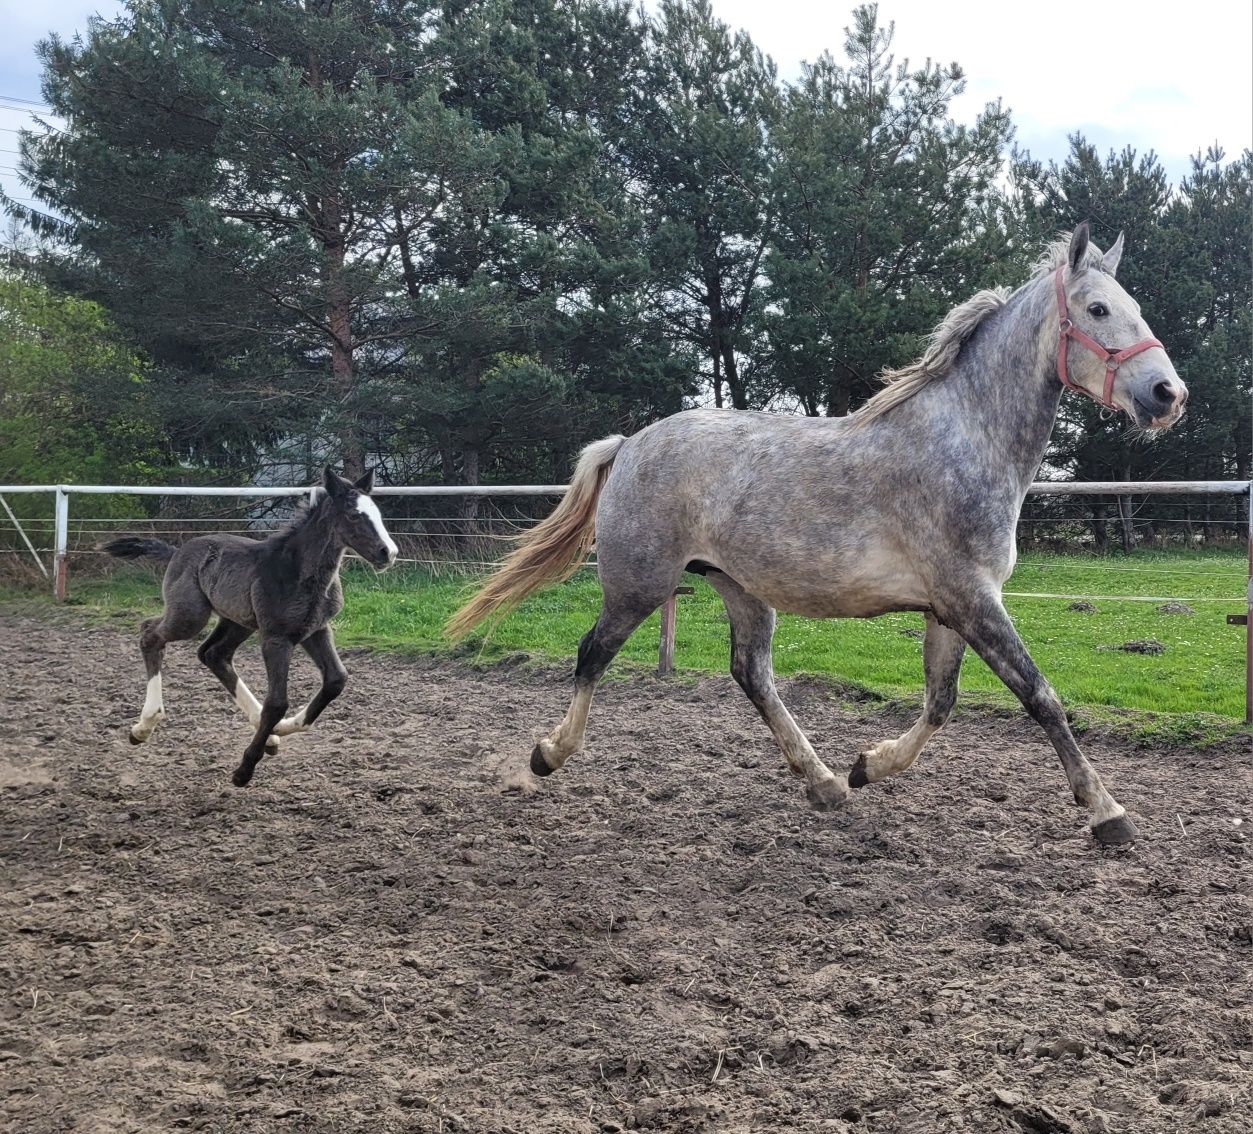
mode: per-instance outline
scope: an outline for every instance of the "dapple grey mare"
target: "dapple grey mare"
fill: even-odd
[[[609,437],[585,448],[568,493],[553,513],[528,533],[483,588],[448,624],[455,637],[540,587],[570,574],[586,555],[594,535],[604,608],[579,646],[573,703],[563,721],[533,748],[530,771],[546,776],[582,747],[594,685],[631,632],[672,593],[685,569],[702,572],[724,600],[731,623],[732,673],[771,729],[791,769],[806,779],[809,798],[819,807],[836,807],[858,788],[908,769],[954,707],[963,650],[970,645],[1046,730],[1097,840],[1108,845],[1134,840],[1136,829],[1076,743],[1061,702],[1038,671],[1002,604],[1001,590],[1016,561],[1015,529],[1024,497],[1044,455],[1064,386],[1081,391],[1153,431],[1179,420],[1188,391],[1115,275],[1123,237],[1104,255],[1090,241],[1086,223],[1048,250],[1031,280],[1014,292],[981,291],[942,320],[919,362],[885,376],[887,387],[850,418],[808,418],[733,411],[688,411],[660,421],[629,438]],[[908,732],[863,751],[848,773],[835,773],[820,760],[777,694],[770,660],[776,609],[812,617],[872,617],[892,610],[924,613],[924,711]]]

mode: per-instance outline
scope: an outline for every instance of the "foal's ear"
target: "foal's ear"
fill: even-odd
[[[1067,262],[1073,274],[1080,272],[1086,267],[1085,259],[1089,244],[1089,223],[1085,220],[1073,230],[1067,257]]]
[[[374,484],[375,471],[371,469],[355,482],[355,487],[361,492],[367,495],[372,492]]]
[[[1124,248],[1124,232],[1120,231],[1115,243],[1105,252],[1102,258],[1102,269],[1111,276],[1115,276]]]
[[[329,466],[325,466],[324,471],[324,486],[328,494],[333,498],[339,499],[346,496],[350,485]]]

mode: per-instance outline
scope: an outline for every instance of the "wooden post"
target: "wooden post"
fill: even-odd
[[[1253,724],[1253,481],[1249,481],[1246,514],[1248,529],[1248,542],[1249,560],[1246,605],[1246,707],[1245,724]]]
[[[677,606],[677,595],[694,593],[694,588],[682,585],[661,606],[661,619],[658,674],[662,676],[670,675],[673,671]]]

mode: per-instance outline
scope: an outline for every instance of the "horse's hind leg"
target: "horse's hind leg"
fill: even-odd
[[[1056,694],[1035,665],[1002,605],[998,593],[985,593],[960,602],[946,619],[1018,698],[1030,714],[1045,730],[1059,755],[1076,801],[1089,810],[1092,834],[1102,844],[1118,844],[1134,841],[1137,831],[1124,810],[1105,787],[1099,775],[1081,751],[1071,731],[1064,708]]]
[[[210,614],[209,605],[202,595],[197,594],[194,600],[173,606],[168,602],[162,616],[146,620],[141,627],[140,643],[148,678],[144,705],[139,719],[129,732],[131,744],[140,744],[148,739],[164,715],[162,680],[162,666],[165,645],[169,642],[192,638],[203,628]]]
[[[569,709],[559,725],[535,745],[530,758],[530,769],[536,776],[545,776],[563,766],[570,756],[582,749],[588,716],[596,684],[630,635],[673,591],[674,580],[659,597],[639,593],[622,596],[613,595],[607,590],[603,606],[596,623],[580,642],[575,671],[575,692]]]
[[[926,690],[923,714],[906,733],[895,739],[886,740],[861,753],[849,774],[849,786],[856,788],[880,781],[907,769],[913,764],[930,738],[944,725],[956,701],[960,668],[966,644],[963,638],[928,614],[923,650]]]
[[[731,673],[771,730],[791,770],[806,779],[808,797],[815,807],[826,809],[837,807],[847,799],[849,792],[847,777],[832,772],[817,756],[810,743],[778,696],[773,673],[771,647],[775,624],[775,611],[722,572],[712,570],[707,573],[708,581],[720,594],[727,609],[731,628]]]

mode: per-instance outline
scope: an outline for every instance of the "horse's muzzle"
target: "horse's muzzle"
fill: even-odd
[[[1147,376],[1137,384],[1133,396],[1138,425],[1152,429],[1165,429],[1171,427],[1182,417],[1189,392],[1184,384],[1176,376],[1157,373]]]

